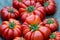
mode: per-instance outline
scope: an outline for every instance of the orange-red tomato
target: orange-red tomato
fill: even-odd
[[[11,18],[11,19],[8,20],[10,21],[3,21],[1,26],[1,30],[2,36],[8,40],[14,38],[14,37],[18,37],[21,36],[21,27],[20,22],[16,20]]]
[[[45,0],[45,1],[43,5],[45,7],[47,15],[48,14],[54,14],[56,10],[56,5],[54,0]]]
[[[31,0],[32,1],[29,0],[27,1],[25,1],[24,4],[25,6],[20,8],[19,10],[20,16],[22,20],[26,19],[26,17],[30,16],[31,14],[38,15],[42,20],[44,18],[46,13],[44,12],[46,12],[44,6],[43,8],[39,2],[36,3],[35,1]]]
[[[39,16],[35,15],[31,15],[27,17],[25,21],[26,22],[30,24],[37,24],[41,22],[41,20]]]
[[[51,33],[51,30],[48,27],[40,25],[40,22],[38,22],[37,18],[33,19],[33,17],[27,17],[25,22],[22,24],[22,28],[23,28],[23,34],[24,34],[24,37],[26,40],[44,40],[44,39],[48,38]],[[35,16],[36,17],[36,16]],[[30,21],[29,21],[30,20]],[[38,22],[38,23],[37,22]]]
[[[8,7],[4,7],[1,11],[1,15],[4,20],[7,20],[11,18],[18,18],[19,14],[18,10],[15,9],[15,8],[7,6]]]
[[[58,27],[58,21],[54,18],[47,18],[49,19],[45,19],[41,24],[46,26],[46,27],[50,28],[52,32],[56,30]]]
[[[49,39],[47,40],[60,40],[60,32],[55,32],[51,34]]]

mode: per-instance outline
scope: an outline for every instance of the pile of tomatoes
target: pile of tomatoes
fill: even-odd
[[[60,32],[55,31],[58,29],[58,20],[57,22],[56,18],[46,18],[45,20],[46,14],[49,15],[53,15],[55,13],[56,9],[56,4],[54,0],[13,0],[12,3],[13,1],[12,5],[14,6],[7,6],[1,9],[0,14],[1,12],[1,17],[3,21],[1,25],[0,26],[0,35],[7,40],[60,40]],[[22,37],[24,38],[21,38]]]

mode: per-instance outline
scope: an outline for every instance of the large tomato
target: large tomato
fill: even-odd
[[[37,15],[42,19],[44,18],[46,13],[45,12],[45,8],[41,6],[41,4],[39,2],[35,3],[35,1],[33,1],[27,0],[29,1],[25,1],[24,4],[26,7],[23,7],[19,9],[20,16],[22,20],[25,19],[26,19],[26,17],[32,14]]]
[[[4,7],[1,11],[1,15],[4,20],[8,20],[10,18],[18,18],[19,14],[18,10],[15,9],[15,8],[7,6],[8,7]]]
[[[47,18],[49,19],[45,19],[42,24],[43,25],[44,25],[49,28],[50,28],[52,32],[56,30],[58,27],[58,23],[56,19],[54,18]]]
[[[60,40],[60,32],[55,32],[51,34],[49,39],[47,40]]]
[[[12,40],[26,40],[22,37],[16,37]]]
[[[45,7],[47,14],[54,14],[56,10],[56,5],[54,0],[43,0],[45,1],[43,5]]]
[[[9,40],[9,39],[13,39],[12,38],[21,36],[21,27],[20,22],[16,20],[11,18],[11,19],[8,20],[10,21],[3,21],[1,27],[1,32],[3,37]]]
[[[48,37],[51,33],[50,29],[47,27],[40,25],[40,21],[39,23],[38,20],[35,18],[34,20],[33,17],[29,17],[27,18],[26,19],[26,20],[22,25],[24,37],[26,40],[43,40],[47,38],[48,38]],[[29,22],[29,20],[30,20],[30,21]],[[37,22],[38,22],[38,23],[37,24]]]

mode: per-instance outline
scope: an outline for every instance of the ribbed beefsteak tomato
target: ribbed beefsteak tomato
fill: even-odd
[[[47,40],[60,40],[60,32],[55,32],[51,34],[49,39]]]
[[[2,36],[8,40],[14,38],[14,37],[18,37],[21,36],[21,27],[20,22],[16,20],[11,18],[11,19],[8,20],[10,21],[3,21],[1,26],[1,30]]]
[[[22,20],[25,19],[26,19],[26,17],[32,14],[37,15],[42,19],[45,17],[46,12],[44,6],[43,8],[39,2],[35,3],[37,2],[30,0],[32,1],[29,0],[27,2],[26,0],[24,4],[25,6],[19,9],[20,16]]]
[[[50,28],[52,32],[56,30],[57,28],[58,30],[58,21],[54,18],[47,18],[49,19],[45,19],[42,24],[43,25],[44,25],[49,28]]]
[[[44,2],[43,6],[45,7],[47,15],[48,14],[54,14],[56,10],[56,5],[54,0],[44,0]]]
[[[8,20],[10,18],[18,18],[19,14],[18,10],[15,9],[15,8],[7,6],[8,7],[4,7],[1,11],[1,15],[4,20]]]
[[[40,21],[35,18],[34,20],[33,17],[27,17],[26,20],[22,25],[24,37],[26,40],[43,40],[47,38],[48,38],[51,33],[51,30],[47,27],[40,25],[40,22],[37,21]]]

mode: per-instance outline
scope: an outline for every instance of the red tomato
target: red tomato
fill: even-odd
[[[45,0],[44,4],[42,5],[45,7],[47,14],[54,14],[56,10],[56,5],[54,0]]]
[[[49,39],[47,40],[60,40],[60,32],[55,32],[51,34]]]
[[[26,17],[32,14],[37,15],[42,19],[44,18],[46,13],[44,12],[46,12],[44,6],[43,8],[39,2],[36,3],[35,1],[28,1],[30,0],[26,1],[25,0],[24,5],[27,7],[23,7],[19,9],[20,16],[22,20],[25,19],[26,19]]]
[[[8,20],[10,18],[18,18],[19,14],[18,10],[15,9],[15,8],[7,6],[8,7],[4,7],[1,11],[1,15],[4,20]]]
[[[8,40],[14,38],[14,37],[18,37],[21,36],[21,27],[20,22],[14,19],[9,19],[9,21],[3,21],[1,26],[1,30],[2,36]]]
[[[24,37],[26,40],[44,40],[44,39],[47,39],[51,33],[51,30],[48,27],[42,26],[40,25],[40,23],[37,23],[39,21],[35,18],[35,19],[32,19],[33,17],[31,18],[29,17],[25,20],[28,21],[28,22],[25,22],[22,24],[22,28],[23,28],[23,34],[24,34]],[[37,21],[35,22],[36,19]],[[29,22],[28,20],[30,20]],[[30,18],[30,19],[29,18]]]
[[[13,0],[13,7],[19,9],[21,7],[26,7],[24,4],[25,1],[28,1],[26,0]]]
[[[51,29],[52,32],[56,30],[58,27],[58,23],[56,19],[54,18],[47,18],[49,19],[45,19],[42,24]]]

